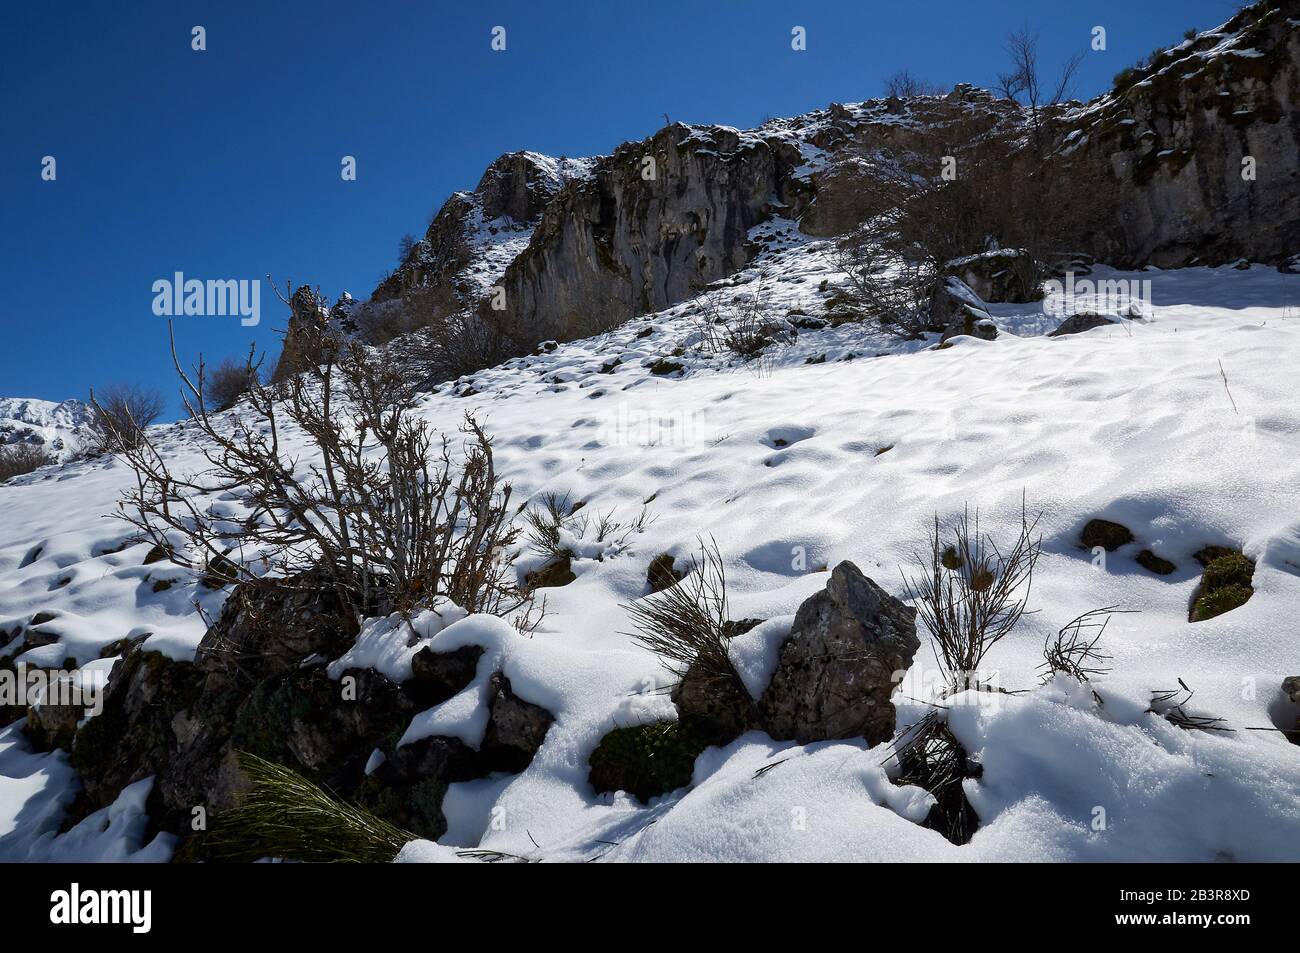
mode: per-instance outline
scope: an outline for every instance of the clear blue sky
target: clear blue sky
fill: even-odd
[[[1084,99],[1104,90],[1113,74],[1152,49],[1226,20],[1237,6],[1224,0],[1096,0],[1086,3],[843,0],[800,3],[759,0],[687,0],[560,2],[217,2],[6,2],[0,22],[0,217],[0,396],[83,398],[91,385],[125,380],[162,387],[177,411],[163,319],[152,314],[152,282],[179,271],[196,278],[260,278],[316,283],[331,299],[345,289],[364,298],[394,261],[403,233],[422,235],[431,214],[454,189],[471,188],[494,156],[521,148],[572,156],[598,154],[655,131],[664,119],[752,126],[764,119],[880,95],[883,78],[903,67],[932,82],[991,85],[1003,63],[1001,44],[1007,30],[1026,23],[1040,30],[1046,64],[1087,49],[1093,25],[1107,28],[1108,50],[1085,56],[1076,91]],[[250,330],[231,317],[180,317],[177,334],[185,357],[240,355],[254,339],[274,354],[285,310],[264,287],[261,326]],[[490,51],[490,30],[497,24],[507,28],[507,51]],[[807,28],[807,52],[790,50],[793,25]],[[207,28],[207,52],[191,51],[192,26]],[[342,156],[357,157],[357,181],[340,179]],[[41,181],[41,159],[57,158],[57,181]]]

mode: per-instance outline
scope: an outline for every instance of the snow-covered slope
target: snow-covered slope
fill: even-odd
[[[31,398],[0,398],[0,444],[27,443],[42,447],[52,456],[63,459],[75,454],[88,438],[90,426],[89,407],[81,400],[69,399],[59,403]]]
[[[1300,414],[1293,377],[1300,360],[1300,277],[1258,267],[1096,274],[1152,282],[1153,307],[1140,319],[1054,339],[1040,305],[993,305],[999,339],[901,343],[861,324],[800,332],[796,343],[753,365],[701,354],[692,303],[462,379],[424,397],[419,411],[450,432],[473,410],[493,434],[499,467],[522,499],[553,491],[632,517],[645,505],[654,521],[618,556],[574,561],[575,583],[548,591],[548,616],[531,639],[486,616],[427,630],[436,650],[475,642],[500,664],[520,697],[548,708],[557,719],[526,771],[452,786],[444,807],[451,826],[441,845],[409,844],[402,860],[446,860],[466,846],[548,860],[1286,860],[1300,850],[1300,748],[1269,728],[1286,717],[1278,686],[1300,670]],[[949,698],[950,727],[985,770],[966,787],[982,826],[963,848],[922,827],[927,795],[889,781],[884,747],[838,741],[798,747],[754,732],[699,757],[692,786],[644,806],[626,796],[595,795],[587,782],[587,757],[610,728],[675,716],[665,690],[673,676],[631,639],[625,605],[644,596],[647,562],[662,551],[688,559],[701,536],[715,538],[727,561],[732,617],[774,620],[732,643],[738,667],[759,687],[771,671],[771,653],[800,602],[826,584],[825,568],[848,558],[894,595],[932,520],[975,507],[995,540],[1018,529],[1022,497],[1042,516],[1043,550],[1028,616],[988,659],[1002,687],[1023,693]],[[8,645],[29,663],[90,662],[114,639],[149,631],[148,646],[185,659],[205,631],[191,599],[213,614],[222,599],[164,563],[143,564],[146,545],[127,545],[126,527],[103,519],[132,477],[125,465],[106,458],[67,464],[54,479],[0,488],[0,630],[11,631],[47,611],[39,646]],[[141,785],[67,834],[54,836],[76,786],[64,754],[33,754],[16,725],[0,731],[0,858],[166,857],[168,837],[144,845]],[[776,313],[818,314],[839,280],[821,245],[774,227],[765,254],[730,282],[741,295],[762,283]],[[1118,605],[1135,612],[1115,617],[1104,636],[1112,670],[1089,690],[1064,681],[1038,685],[1044,638],[1087,609]],[[1206,622],[1187,622],[1199,570],[1191,555],[1207,544],[1236,545],[1256,561],[1253,597],[1242,607]],[[1153,691],[1177,687],[1180,678],[1197,692],[1191,710],[1224,718],[1234,733],[1187,732],[1146,711]],[[475,738],[481,684],[417,718],[413,730]],[[924,641],[896,702],[900,727],[925,714],[934,686],[934,657]],[[1097,516],[1126,524],[1137,539],[1100,560],[1080,544],[1082,524]],[[184,423],[159,438],[178,466],[199,458]],[[1177,565],[1172,575],[1152,575],[1133,560],[1147,547]],[[647,365],[665,358],[682,369],[657,375]]]

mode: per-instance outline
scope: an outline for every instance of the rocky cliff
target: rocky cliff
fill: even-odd
[[[1241,258],[1276,263],[1300,250],[1300,1],[1269,1],[1248,7],[1218,29],[1197,35],[1162,53],[1144,68],[1120,73],[1116,90],[1067,115],[1060,132],[1062,155],[1077,151],[1108,174],[1115,187],[1122,235],[1097,251],[1117,264],[1177,267],[1194,263],[1218,264]]]
[[[777,217],[793,220],[806,235],[826,237],[845,233],[872,213],[870,184],[881,168],[909,157],[959,152],[991,130],[1027,134],[1028,118],[1020,105],[964,84],[947,94],[836,105],[795,118],[773,120],[752,131],[674,124],[597,160],[554,160],[532,153],[510,153],[493,163],[474,192],[453,194],[407,260],[374,293],[379,301],[420,285],[446,287],[524,347],[548,338],[571,339],[610,327],[631,315],[662,308],[743,267],[756,253],[754,227]],[[1300,0],[1263,0],[1211,31],[1197,35],[1117,78],[1118,87],[1090,102],[1055,106],[1044,115],[1050,159],[1098,175],[1107,208],[1116,209],[1105,233],[1081,224],[1076,247],[1117,264],[1173,266],[1251,259],[1276,264],[1300,251],[1300,92]]]

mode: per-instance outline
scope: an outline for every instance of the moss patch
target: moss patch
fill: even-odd
[[[647,365],[651,373],[657,375],[666,375],[678,372],[684,370],[684,365],[678,362],[660,358]]]
[[[616,729],[605,736],[590,757],[589,781],[597,792],[628,791],[644,803],[656,796],[684,787],[690,783],[695,759],[708,746],[698,733],[676,722],[658,722],[647,725]]]
[[[1190,611],[1189,621],[1196,622],[1216,617],[1239,607],[1249,600],[1253,592],[1252,582],[1255,563],[1238,551],[1215,547],[1220,554],[1208,561]]]

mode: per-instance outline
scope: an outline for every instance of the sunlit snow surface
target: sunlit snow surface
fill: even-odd
[[[796,344],[757,366],[697,354],[693,304],[634,320],[613,332],[470,376],[422,399],[420,412],[449,431],[474,410],[494,437],[499,468],[522,500],[551,490],[631,519],[647,500],[652,523],[619,555],[575,561],[576,583],[548,591],[548,617],[530,640],[494,618],[423,620],[421,646],[484,645],[479,675],[464,694],[414,719],[407,738],[446,733],[478,743],[485,680],[500,667],[521,697],[551,709],[557,720],[526,772],[451,786],[443,845],[409,844],[401,860],[454,860],[465,846],[544,860],[1287,860],[1300,858],[1300,749],[1269,729],[1281,717],[1280,680],[1300,670],[1300,277],[1256,267],[1103,274],[1152,282],[1154,308],[1145,318],[1056,339],[1042,336],[1059,322],[1035,305],[991,305],[1002,334],[992,343],[963,337],[942,351],[853,325],[800,333]],[[760,692],[790,615],[827,580],[823,569],[848,558],[889,591],[902,596],[900,570],[924,544],[930,520],[978,507],[982,526],[997,539],[1018,529],[1022,495],[1042,519],[1043,548],[1027,618],[988,658],[1002,687],[1027,693],[951,701],[950,726],[985,770],[966,786],[982,825],[970,844],[959,848],[920,826],[928,796],[888,781],[885,749],[847,741],[799,747],[754,733],[700,756],[692,786],[644,807],[627,796],[594,795],[586,781],[588,755],[611,727],[674,716],[665,690],[673,676],[630,639],[625,604],[644,596],[647,562],[665,550],[685,559],[709,536],[726,556],[732,617],[774,620],[732,646],[749,689]],[[10,631],[41,610],[57,614],[40,628],[60,641],[27,654],[31,663],[94,659],[103,645],[132,633],[152,632],[149,647],[187,658],[205,630],[192,599],[214,614],[222,600],[164,564],[142,565],[145,545],[115,551],[129,528],[105,518],[131,477],[126,466],[99,459],[44,470],[0,489],[0,629]],[[144,844],[143,791],[133,785],[112,808],[55,837],[76,782],[63,754],[33,755],[16,725],[0,732],[0,859],[166,859],[169,839]],[[750,294],[761,279],[776,316],[795,308],[816,316],[840,279],[824,252],[778,226],[768,229],[769,251],[726,292]],[[1043,639],[1083,611],[1110,604],[1138,611],[1115,617],[1104,638],[1113,671],[1088,689],[1063,680],[1038,688]],[[1186,617],[1200,571],[1191,554],[1207,544],[1236,544],[1257,561],[1252,600],[1222,617],[1193,624]],[[1197,692],[1190,709],[1226,719],[1234,734],[1187,733],[1145,711],[1152,691],[1176,687],[1179,677]],[[348,664],[371,664],[400,679],[410,671],[407,631],[376,621]],[[1078,540],[1083,523],[1100,516],[1126,524],[1137,538],[1098,565]],[[159,432],[177,467],[198,461],[187,427]],[[934,660],[924,631],[907,694],[933,683]],[[1153,576],[1133,561],[1145,547],[1178,565],[1172,576]],[[684,364],[683,372],[656,377],[644,365],[661,357]],[[900,726],[927,709],[898,695]],[[158,578],[179,583],[155,595]]]

